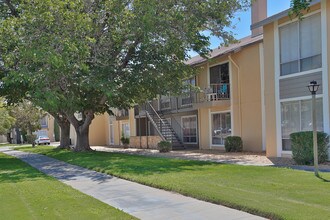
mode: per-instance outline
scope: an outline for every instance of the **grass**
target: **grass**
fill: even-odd
[[[75,153],[65,150],[59,150],[48,147],[39,147],[35,148],[27,148],[22,150],[43,154],[73,164],[110,174],[147,185],[176,192],[203,200],[224,205],[273,219],[330,219],[330,183],[326,182],[314,177],[312,172],[299,171],[284,168],[243,166],[184,160],[164,158],[160,158],[114,153],[99,152]],[[323,174],[323,178],[330,179],[330,174]]]
[[[125,213],[97,200],[78,191],[52,178],[45,175],[23,162],[13,157],[0,153],[0,207],[1,219],[88,219],[134,219],[133,217]]]
[[[4,143],[0,143],[0,147],[4,147],[13,146],[18,146],[18,144],[14,144]]]

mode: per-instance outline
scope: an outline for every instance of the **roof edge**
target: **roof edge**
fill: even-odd
[[[236,53],[236,52],[241,50],[241,49],[254,44],[259,43],[263,41],[263,37],[262,34],[255,37],[261,37],[260,39],[253,42],[251,42],[247,44],[243,45],[239,47],[234,48],[224,53],[221,53],[213,57],[210,57],[206,59],[205,57],[204,60],[201,60],[191,64],[187,64],[191,66],[196,66],[201,65],[207,62],[211,59],[217,58],[225,55]]]
[[[290,9],[288,9],[279,13],[269,17],[261,21],[251,25],[250,28],[251,30],[257,28],[258,28],[271,23],[284,17],[288,16]],[[316,5],[314,4],[320,3],[320,0],[313,0],[310,5],[311,6]]]

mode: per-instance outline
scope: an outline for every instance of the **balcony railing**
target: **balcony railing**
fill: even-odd
[[[211,102],[225,100],[230,100],[230,84],[226,83],[221,84],[211,84],[200,92],[190,92],[177,97],[171,96],[163,96],[158,100],[152,100],[151,103],[155,110],[164,112],[169,111],[185,109],[193,108],[193,104],[198,103]],[[139,114],[136,108],[135,116]],[[145,110],[143,106],[141,106],[141,111]]]
[[[206,101],[214,101],[221,100],[230,99],[230,84],[226,83],[221,83],[223,84],[210,84],[210,86],[204,90]]]
[[[129,117],[129,111],[125,109],[119,109],[121,110],[115,109],[117,110],[113,111],[114,115],[115,115],[117,120],[121,120],[126,119]]]

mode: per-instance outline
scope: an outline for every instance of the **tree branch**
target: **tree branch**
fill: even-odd
[[[85,118],[84,122],[81,129],[84,130],[88,128],[95,116],[94,115],[94,111],[92,110],[88,110],[84,112]]]
[[[19,17],[18,11],[17,10],[13,4],[12,4],[11,0],[4,0],[5,4],[8,6],[12,16],[17,17]]]
[[[134,43],[130,46],[125,57],[122,60],[122,64],[120,69],[126,68],[129,62],[132,57],[132,55],[134,55],[135,54],[137,45],[141,42],[142,38],[140,37],[138,37]]]

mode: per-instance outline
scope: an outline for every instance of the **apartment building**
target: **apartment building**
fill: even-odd
[[[291,145],[289,137],[292,132],[311,130],[311,96],[307,86],[313,79],[321,85],[317,94],[317,129],[330,134],[329,109],[329,69],[328,62],[329,40],[330,4],[325,0],[313,1],[311,7],[302,20],[292,19],[288,16],[288,10],[269,17],[266,16],[267,6],[267,0],[256,0],[252,8],[252,35],[242,39],[236,44],[214,49],[208,60],[198,56],[192,58],[186,63],[198,68],[199,72],[194,78],[188,79],[184,82],[201,88],[199,92],[186,90],[183,96],[178,97],[167,94],[128,111],[117,111],[115,116],[103,116],[96,127],[104,127],[103,145],[120,145],[120,136],[130,136],[131,146],[139,148],[155,148],[158,142],[162,140],[172,141],[173,145],[178,148],[213,149],[222,149],[224,145],[224,139],[228,136],[242,136],[244,151],[266,151],[267,156],[273,156],[278,157],[291,155]]]
[[[330,21],[330,3],[325,0],[321,1],[313,1],[311,7],[302,20],[292,19],[288,16],[288,11],[284,11],[255,24],[251,27],[263,27],[264,31],[264,88],[266,136],[266,151],[268,156],[275,156],[279,157],[291,154],[291,146],[289,135],[294,132],[312,130],[312,124],[311,113],[312,109],[311,102],[311,95],[307,87],[310,82],[314,80],[321,84],[316,96],[317,120],[317,130],[329,133],[329,92],[328,88],[329,82],[329,68],[328,64],[329,60],[328,53],[329,49],[329,29],[328,25]]]

